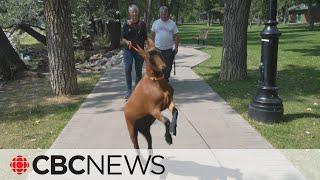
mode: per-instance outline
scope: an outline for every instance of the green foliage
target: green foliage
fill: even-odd
[[[90,34],[90,18],[99,17],[104,18],[105,16],[104,9],[104,5],[98,0],[71,0],[71,5],[72,13],[71,15],[72,19],[73,31],[76,37],[79,39],[83,36]]]
[[[200,12],[203,11],[201,6],[200,1],[184,0],[180,0],[180,5],[181,3],[180,10],[180,15],[184,18],[186,22],[194,22],[198,20],[200,15]]]
[[[40,26],[42,25],[43,20],[41,15],[43,10],[43,2],[40,0],[0,0],[0,23],[3,27],[7,27],[11,26],[15,24],[23,23]]]
[[[315,4],[319,5],[320,4],[320,0],[301,0],[301,3],[308,3]]]
[[[252,0],[251,2],[250,13],[250,17],[249,17],[251,20],[256,19],[260,19],[258,20],[262,21],[266,20],[268,11],[268,0]]]
[[[283,7],[287,5],[287,4],[291,4],[291,0],[279,0],[277,1],[278,5],[277,3],[278,7],[278,9]]]

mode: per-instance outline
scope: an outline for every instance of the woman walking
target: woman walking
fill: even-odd
[[[122,38],[123,41],[126,45],[124,52],[124,62],[126,81],[126,90],[125,99],[129,98],[132,92],[132,73],[131,75],[133,62],[134,60],[135,66],[136,76],[135,83],[137,84],[140,80],[142,76],[142,73],[143,59],[137,52],[133,50],[132,46],[138,47],[137,46],[137,45],[143,48],[147,39],[147,33],[146,24],[142,21],[139,18],[139,11],[138,7],[134,4],[133,4],[128,7],[129,12],[129,16],[131,18],[125,23],[123,27]]]

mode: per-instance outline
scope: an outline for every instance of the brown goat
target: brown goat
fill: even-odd
[[[146,73],[137,85],[135,89],[130,97],[126,103],[124,109],[124,113],[126,121],[127,127],[130,137],[135,149],[139,149],[139,146],[137,137],[139,132],[144,135],[148,143],[148,149],[152,149],[152,140],[150,132],[150,127],[154,121],[156,119],[162,122],[166,126],[165,139],[169,145],[172,144],[172,138],[170,132],[176,135],[176,131],[178,112],[175,106],[173,99],[173,95],[174,91],[170,84],[165,80],[162,72],[165,67],[165,64],[162,59],[161,52],[154,48],[153,40],[148,39],[148,47],[146,51],[139,47],[137,48],[133,47],[143,58],[145,61]],[[170,124],[169,119],[162,115],[162,111],[168,108],[172,115],[172,120]]]

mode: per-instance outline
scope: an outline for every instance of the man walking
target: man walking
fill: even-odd
[[[168,83],[169,81],[170,75],[172,68],[173,63],[175,54],[177,54],[178,50],[179,41],[178,30],[176,23],[170,19],[169,18],[169,12],[167,7],[162,5],[159,9],[160,19],[156,20],[153,24],[151,29],[152,33],[151,32],[151,37],[155,42],[155,47],[161,51],[161,55],[163,56],[166,66],[164,70],[164,77]]]

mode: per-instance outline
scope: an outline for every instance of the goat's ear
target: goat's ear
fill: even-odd
[[[148,38],[147,43],[147,48],[148,50],[154,48],[155,47],[154,42],[151,38]]]

